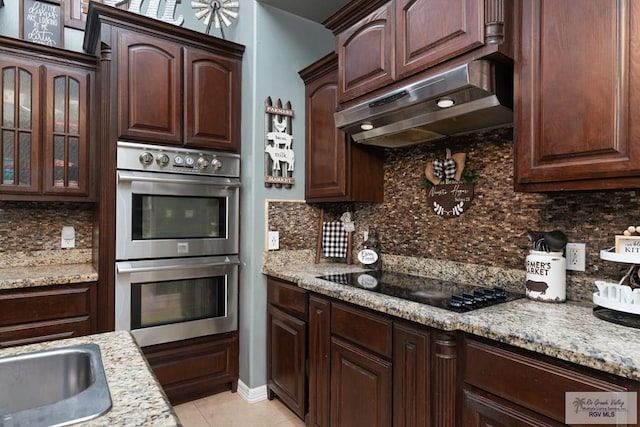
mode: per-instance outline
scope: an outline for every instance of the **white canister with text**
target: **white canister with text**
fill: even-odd
[[[526,296],[531,299],[543,301],[556,302],[562,302],[566,301],[566,260],[563,256],[563,252],[548,252],[531,250],[526,258]]]

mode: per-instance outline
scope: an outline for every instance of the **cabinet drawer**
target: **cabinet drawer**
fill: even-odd
[[[88,335],[92,333],[91,320],[89,316],[78,317],[65,319],[31,323],[11,326],[0,327],[0,348],[37,343],[54,340],[74,337]]]
[[[471,340],[465,338],[464,377],[465,382],[524,407],[561,422],[565,420],[565,392],[616,391],[628,391],[627,387],[576,371],[535,359],[491,345]]]
[[[90,316],[92,309],[92,290],[97,285],[91,283],[75,285],[47,286],[43,287],[0,292],[0,326],[67,318],[79,316]]]
[[[291,284],[269,277],[267,280],[267,300],[269,304],[272,304],[293,315],[305,321],[307,320],[307,292],[303,289]]]
[[[363,347],[386,357],[390,358],[392,354],[392,324],[391,320],[339,303],[332,303],[331,310],[331,332]]]

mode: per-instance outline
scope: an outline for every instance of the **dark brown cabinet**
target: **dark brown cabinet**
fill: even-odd
[[[640,124],[636,119],[640,114],[640,30],[636,24],[640,19],[640,4],[631,0],[589,0],[574,2],[570,0],[550,1],[523,0],[517,3],[523,8],[518,14],[522,20],[515,67],[516,110],[515,155],[515,190],[520,191],[547,191],[605,189],[636,187],[640,184]]]
[[[97,332],[96,327],[97,285],[93,282],[64,285],[56,285],[6,290],[0,291],[0,347],[7,347],[86,335]]]
[[[0,200],[55,200],[90,201],[92,197],[92,178],[91,174],[92,136],[89,124],[91,116],[95,74],[95,57],[41,46],[12,39],[0,38],[0,94],[2,95],[0,153],[2,159],[0,178]]]
[[[238,151],[240,134],[240,84],[241,60],[231,55],[226,55],[182,44],[178,41],[121,29],[118,33],[118,85],[121,95],[118,99],[120,112],[119,137],[134,140],[233,151]]]
[[[308,351],[309,368],[308,395],[308,410],[307,427],[327,427],[331,425],[330,418],[330,375],[331,369],[330,360],[331,345],[330,341],[331,327],[331,302],[327,299],[312,295],[309,299]]]
[[[267,317],[267,378],[268,396],[271,400],[277,395],[285,404],[301,418],[305,419],[307,395],[306,367],[307,357],[307,296],[306,291],[288,283],[272,278],[267,279],[267,298],[268,302]]]
[[[336,128],[334,118],[337,105],[337,74],[338,66],[336,54],[330,54],[301,71],[300,75],[305,83],[306,108],[305,177],[305,198],[307,202],[351,201],[360,202],[381,202],[383,198],[383,151],[379,148],[354,143],[345,133]]]
[[[391,426],[392,370],[392,363],[374,354],[337,337],[331,337],[331,425],[336,427],[385,426]]]
[[[637,391],[638,385],[633,381],[565,363],[537,354],[512,348],[508,345],[467,337],[463,339],[464,362],[462,366],[463,386],[463,416],[462,425],[471,427],[490,425],[521,426],[556,426],[565,425],[565,393],[578,391],[585,392],[614,392]]]
[[[339,57],[338,100],[343,104],[414,75],[456,57],[473,52],[473,58],[498,54],[507,57],[512,57],[511,30],[512,4],[503,0],[393,0],[386,2],[363,0],[354,0],[323,23],[336,34],[337,52]]]
[[[222,391],[228,390],[237,391],[239,365],[238,354],[239,348],[237,331],[213,336],[202,337],[164,344],[155,345],[142,348],[143,352],[153,371],[170,401],[174,405],[190,401]]]

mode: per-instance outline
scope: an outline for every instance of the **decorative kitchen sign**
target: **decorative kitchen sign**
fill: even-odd
[[[164,10],[161,16],[159,13],[159,9],[161,0],[149,0],[147,3],[148,6],[144,15],[151,18],[172,24],[177,26],[181,26],[184,20],[183,14],[174,19],[177,0],[164,0]],[[115,7],[119,6],[128,2],[128,11],[134,13],[142,15],[141,7],[145,0],[103,0],[103,3]]]
[[[63,48],[63,22],[61,11],[61,6],[59,0],[20,0],[20,35],[22,39],[35,43],[53,47]]]
[[[284,108],[282,102],[279,98],[274,106],[270,97],[268,97],[265,104],[265,187],[270,188],[274,186],[277,188],[291,188],[295,181],[293,177],[294,165],[295,158],[292,146],[293,139],[292,134],[292,121],[294,116],[294,112],[291,108],[291,104],[289,100]]]
[[[446,149],[446,159],[436,159],[427,163],[425,170],[425,185],[427,188],[427,199],[432,210],[438,215],[445,217],[454,217],[459,216],[468,209],[473,199],[474,191],[474,184],[477,179],[469,168],[465,169],[466,157],[466,153],[457,153],[452,155],[450,150]]]

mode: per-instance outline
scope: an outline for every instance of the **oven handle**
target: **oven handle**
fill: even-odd
[[[171,178],[169,179],[160,177],[144,176],[137,175],[122,171],[117,171],[118,182],[133,182],[137,181],[144,182],[162,183],[175,184],[188,184],[192,185],[194,184],[211,185],[214,178],[210,181],[201,180],[201,181],[185,178]],[[216,185],[227,187],[240,187],[241,185],[240,181],[232,181],[227,178],[228,182],[220,182],[220,180],[216,180]]]
[[[130,263],[116,263],[116,267],[117,273],[130,273],[149,272],[169,270],[182,269],[199,269],[203,267],[221,267],[228,266],[239,265],[239,262],[213,262],[211,263],[206,263],[194,265],[177,265],[154,266],[136,267],[132,267]]]

